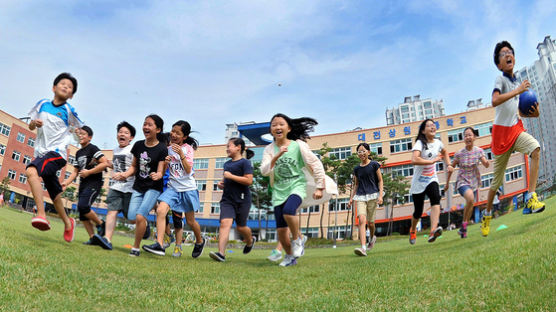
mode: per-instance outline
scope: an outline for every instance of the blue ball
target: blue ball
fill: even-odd
[[[522,115],[526,116],[529,115],[529,111],[534,107],[537,102],[537,98],[534,92],[530,89],[520,94],[519,99],[519,109]]]

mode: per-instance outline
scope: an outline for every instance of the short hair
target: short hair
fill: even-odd
[[[496,44],[493,56],[495,65],[498,66],[500,62],[499,59],[499,55],[502,48],[506,47],[510,49],[514,55],[515,57],[515,52],[513,48],[509,42],[507,41],[501,41]]]
[[[126,127],[129,130],[132,137],[135,137],[136,133],[136,130],[132,125],[125,121],[121,121],[117,126],[117,131],[119,131],[122,127]]]
[[[87,132],[88,136],[92,137],[93,135],[93,130],[88,126],[87,126],[80,127],[82,128],[80,129],[86,132]]]
[[[76,93],[78,85],[76,78],[71,75],[70,73],[64,72],[63,72],[56,77],[53,83],[53,86],[55,86],[63,79],[67,79],[71,81],[73,85],[72,95]]]

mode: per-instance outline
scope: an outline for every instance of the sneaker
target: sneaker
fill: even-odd
[[[304,255],[305,249],[305,245],[308,239],[308,237],[303,235],[302,238],[302,243],[303,249],[301,255],[302,256]]]
[[[410,232],[410,236],[409,241],[411,245],[414,245],[416,242],[416,237],[417,239],[416,232]]]
[[[42,231],[46,231],[51,229],[49,221],[45,218],[43,217],[36,216],[32,218],[31,222],[32,226]]]
[[[70,229],[66,230],[64,230],[64,232],[63,236],[65,241],[69,243],[70,242],[72,242],[74,238],[75,225],[75,221],[73,218],[69,218],[71,225]]]
[[[465,238],[467,238],[467,227],[465,223],[461,225],[463,226],[458,230],[458,233],[462,239]]]
[[[143,250],[147,251],[147,252],[161,256],[164,256],[165,254],[165,248],[164,248],[157,242],[154,243],[150,245],[144,245],[142,246]]]
[[[91,239],[94,244],[92,245],[97,245],[101,246],[101,248],[108,250],[112,250],[112,245],[107,239],[103,237],[98,234],[94,234],[92,238]]]
[[[93,242],[91,237],[88,241],[83,242],[83,245],[93,245]]]
[[[182,249],[181,245],[175,245],[174,251],[172,255],[174,257],[181,257],[182,253]]]
[[[147,221],[147,224],[144,235],[143,234],[143,239],[148,239],[150,237],[151,231],[149,223]]]
[[[213,259],[219,262],[225,262],[225,256],[218,252],[210,252],[209,256]]]
[[[375,243],[376,243],[377,238],[376,236],[372,236],[374,237],[369,241],[368,245],[368,249],[369,251],[373,248]]]
[[[296,258],[292,255],[287,255],[287,253],[284,259],[279,265],[279,266],[283,267],[292,266],[297,264]]]
[[[490,223],[492,216],[483,215],[483,216],[480,229],[483,236],[485,237],[489,235],[490,227]]]
[[[203,252],[204,248],[206,244],[206,240],[203,236],[203,242],[199,244],[195,244],[194,247],[192,254],[193,259],[194,258],[197,258],[201,256]]]
[[[270,252],[272,253],[266,258],[269,260],[273,262],[276,262],[282,259],[282,252],[277,250],[278,249],[274,249]]]
[[[139,257],[140,255],[140,250],[138,249],[132,248],[129,254],[129,256],[135,257]]]
[[[301,238],[297,238],[299,239],[296,239],[291,242],[292,244],[291,249],[292,247],[292,255],[296,258],[297,258],[301,257],[304,253],[303,241]]]
[[[532,212],[532,211],[529,207],[525,206],[522,211],[522,214],[526,215],[527,214],[531,214]]]
[[[433,243],[438,237],[442,235],[442,228],[443,227],[439,226],[435,229],[435,231],[430,233],[428,240],[429,243]]]
[[[545,204],[537,199],[537,195],[534,191],[531,195],[531,197],[527,202],[526,207],[530,212],[528,213],[539,213],[545,210]],[[526,210],[524,207],[523,213],[526,214],[525,211]]]
[[[104,220],[102,220],[103,222],[99,225],[97,225],[97,234],[102,237],[105,235],[105,230],[106,224]]]
[[[254,236],[252,236],[252,243],[249,247],[247,244],[245,245],[243,250],[243,254],[247,254],[251,251],[254,246],[256,241],[256,237]]]
[[[165,248],[165,249],[169,247],[170,246],[172,242],[170,236],[166,234],[164,234],[163,243],[163,248]]]
[[[359,256],[363,256],[366,257],[367,255],[366,250],[364,248],[360,247],[359,248],[355,248],[354,253]]]

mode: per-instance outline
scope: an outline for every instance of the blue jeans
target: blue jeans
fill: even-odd
[[[128,220],[136,220],[136,216],[139,214],[147,218],[149,213],[154,207],[161,192],[151,189],[143,193],[138,192],[133,190],[129,204],[128,215]]]

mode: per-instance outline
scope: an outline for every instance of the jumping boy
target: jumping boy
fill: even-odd
[[[487,210],[482,219],[481,230],[483,236],[488,236],[490,228],[491,212],[493,205],[493,200],[498,189],[503,182],[506,167],[512,152],[517,151],[530,156],[531,160],[529,191],[526,196],[526,206],[523,211],[524,214],[537,213],[542,212],[545,208],[545,204],[539,201],[535,192],[538,177],[540,153],[540,146],[537,140],[525,131],[522,121],[520,117],[535,117],[539,116],[538,104],[525,116],[518,111],[519,95],[529,89],[531,85],[529,81],[525,80],[519,85],[513,72],[515,61],[514,50],[508,41],[503,41],[496,44],[494,52],[494,63],[503,74],[497,77],[492,95],[492,104],[495,109],[495,118],[492,131],[492,141],[491,146],[494,156],[494,178],[489,190],[488,197]]]
[[[92,129],[88,126],[84,126],[78,131],[79,141],[81,148],[76,153],[76,160],[74,164],[74,170],[71,174],[62,184],[64,189],[75,180],[78,175],[80,176],[78,202],[77,206],[79,213],[79,217],[90,237],[89,241],[83,243],[87,245],[92,245],[94,232],[93,223],[97,226],[97,230],[101,236],[104,235],[105,224],[90,207],[96,199],[103,184],[102,173],[108,165],[108,161],[100,149],[96,146],[90,143],[93,135]]]
[[[75,220],[67,216],[61,197],[62,187],[55,173],[66,165],[67,151],[67,145],[71,138],[71,131],[76,127],[81,127],[83,123],[78,117],[73,107],[66,101],[72,98],[77,90],[77,81],[70,73],[62,73],[55,78],[52,89],[54,94],[54,100],[42,99],[32,109],[29,114],[31,119],[29,126],[30,130],[37,130],[34,154],[35,159],[26,167],[26,174],[37,208],[37,214],[31,219],[32,226],[42,231],[50,230],[50,224],[46,217],[44,205],[43,194],[40,178],[42,178],[45,186],[57,212],[64,222],[64,238],[68,243],[74,239]]]

